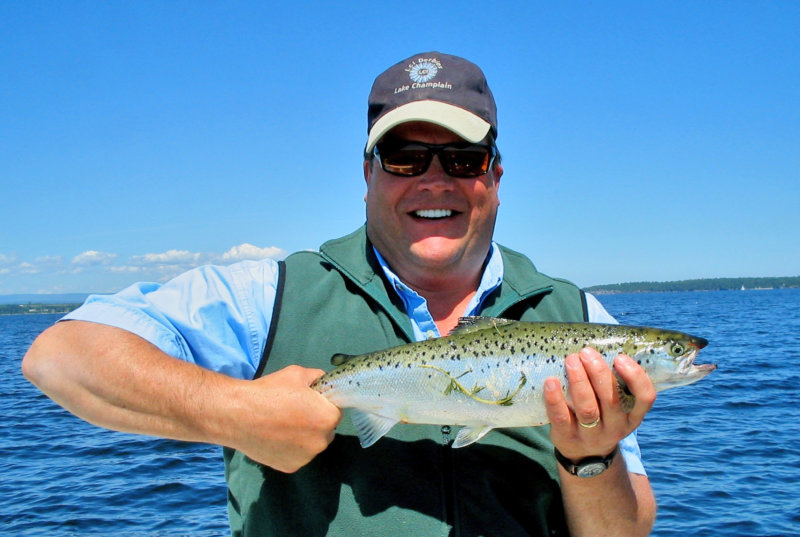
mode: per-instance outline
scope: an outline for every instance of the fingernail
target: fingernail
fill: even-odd
[[[635,363],[629,356],[625,355],[619,355],[616,357],[616,361],[618,366],[627,367],[631,367]]]
[[[580,355],[581,360],[586,364],[596,361],[597,357],[590,349],[586,348],[581,350]]]
[[[580,355],[568,355],[565,362],[565,367],[568,369],[574,370],[578,368],[578,360],[582,359],[581,358]]]

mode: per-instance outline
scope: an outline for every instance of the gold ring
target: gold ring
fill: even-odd
[[[591,423],[587,424],[585,424],[579,421],[578,422],[581,427],[589,429],[592,428],[596,427],[600,422],[601,420],[599,416],[598,418]]]

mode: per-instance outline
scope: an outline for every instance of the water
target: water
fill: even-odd
[[[111,535],[116,537],[162,535],[216,536],[229,534],[221,447],[191,444],[107,431],[88,424],[66,412],[39,392],[21,376],[20,363],[25,351],[37,334],[56,321],[60,315],[23,315],[19,316],[0,316],[0,378],[4,379],[0,393],[0,535],[32,536]]]
[[[798,395],[800,360],[800,289],[789,290],[617,295],[601,297],[608,310],[622,323],[671,327],[708,338],[711,344],[699,354],[698,362],[718,363],[719,369],[697,384],[662,393],[640,429],[639,438],[647,471],[660,506],[654,536],[800,536],[800,399]]]
[[[639,431],[639,442],[660,507],[653,537],[698,536],[800,536],[800,397],[800,290],[610,295],[600,299],[622,323],[661,326],[682,330],[710,339],[711,345],[700,353],[700,362],[716,362],[720,368],[698,384],[662,393]],[[4,535],[49,536],[84,535],[182,535],[205,536],[228,534],[222,461],[219,447],[173,442],[101,430],[74,418],[28,384],[19,373],[20,359],[35,336],[59,317],[52,315],[0,317],[0,451],[0,533]]]

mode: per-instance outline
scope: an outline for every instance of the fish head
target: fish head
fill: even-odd
[[[709,344],[706,339],[678,332],[654,330],[648,339],[649,343],[640,347],[630,356],[644,368],[658,392],[671,388],[690,384],[699,381],[716,368],[715,364],[695,364],[695,359],[699,351]]]

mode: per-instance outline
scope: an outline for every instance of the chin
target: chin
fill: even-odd
[[[419,241],[413,245],[412,252],[419,258],[428,262],[428,264],[436,265],[449,263],[460,255],[462,249],[456,240],[439,237],[435,237]]]

